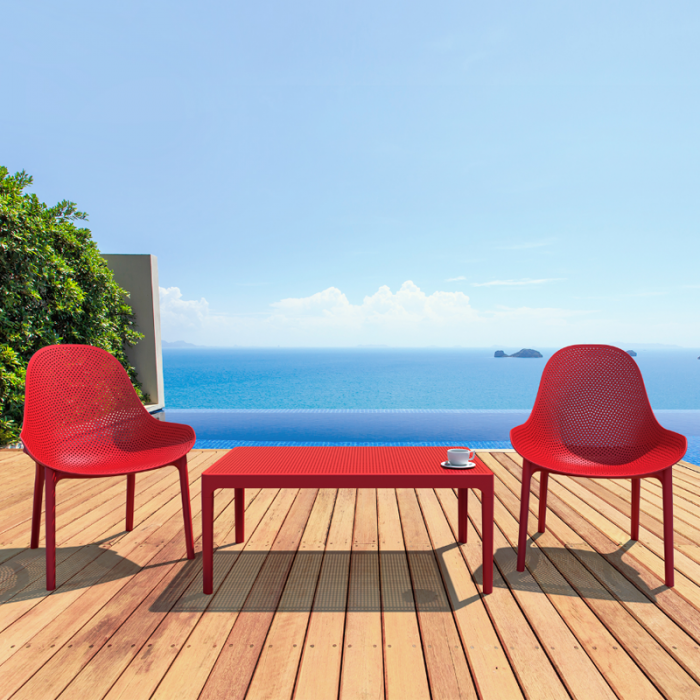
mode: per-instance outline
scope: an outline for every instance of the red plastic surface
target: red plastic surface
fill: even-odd
[[[203,588],[205,594],[213,593],[213,551],[214,491],[219,488],[235,488],[236,543],[243,542],[245,537],[244,510],[245,487],[291,488],[458,488],[458,527],[457,540],[467,542],[468,489],[476,488],[482,491],[482,526],[483,590],[485,594],[491,593],[493,584],[493,513],[494,499],[493,472],[476,456],[474,468],[465,470],[444,469],[440,463],[446,459],[446,447],[424,446],[295,446],[277,447],[252,446],[234,448],[204,472],[202,478],[202,514]]]
[[[193,428],[181,424],[162,422],[151,416],[138,398],[124,369],[112,355],[98,348],[79,345],[61,345],[42,348],[31,358],[26,375],[26,394],[21,439],[31,456],[38,462],[57,470],[75,475],[104,476],[143,471],[169,464],[190,451],[196,441]]]
[[[640,371],[635,361],[623,350],[608,345],[575,345],[560,350],[551,357],[544,370],[533,410],[527,422],[512,429],[510,435],[512,445],[523,458],[520,526],[517,570],[524,571],[526,539],[531,476],[541,470],[540,488],[539,531],[545,532],[548,472],[599,478],[632,478],[631,534],[633,540],[639,537],[639,479],[646,476],[660,479],[663,489],[663,504],[666,586],[673,587],[673,513],[671,467],[685,455],[687,447],[686,437],[661,427],[653,414]]]
[[[459,470],[442,468],[441,462],[447,460],[447,447],[428,446],[242,446],[232,450],[204,472],[204,478],[215,477],[231,477],[230,482],[243,486],[262,486],[267,479],[276,486],[316,486],[342,487],[348,484],[354,487],[394,488],[398,486],[451,486],[469,479],[474,480],[493,473],[476,457],[474,469]]]
[[[126,524],[128,530],[133,527],[134,473],[170,465],[177,466],[180,475],[188,557],[194,557],[186,456],[195,443],[195,433],[190,426],[162,422],[152,417],[140,402],[124,369],[112,355],[95,347],[79,345],[61,345],[42,348],[30,360],[27,371],[24,416],[21,438],[26,451],[37,463],[32,530],[32,547],[38,546],[42,491],[45,482],[47,501],[47,589],[55,587],[54,545],[55,531],[55,486],[63,478],[128,475]]]
[[[650,406],[641,374],[635,361],[623,350],[607,345],[575,345],[560,350],[551,357],[544,370],[533,409],[527,422],[512,429],[510,435],[512,445],[521,456],[548,470],[571,475],[594,476],[609,478],[639,476],[651,474],[674,464],[683,457],[687,449],[686,437],[665,429],[657,421]]]

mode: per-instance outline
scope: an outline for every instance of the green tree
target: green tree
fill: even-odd
[[[148,397],[143,394],[135,372],[126,359],[125,346],[133,345],[143,336],[135,330],[133,313],[127,302],[128,294],[114,280],[112,273],[101,256],[89,230],[73,223],[88,219],[72,202],[63,201],[51,207],[39,201],[36,195],[23,192],[32,182],[32,178],[23,171],[11,176],[6,167],[0,167],[0,446],[15,441],[19,435],[23,412],[25,375],[29,360],[36,350],[48,345],[65,343],[93,345],[105,349],[117,358],[127,371],[141,399],[147,401]]]

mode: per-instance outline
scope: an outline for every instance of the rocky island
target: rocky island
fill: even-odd
[[[523,349],[511,355],[508,355],[501,350],[495,352],[494,355],[495,358],[509,357],[516,358],[541,358],[544,356],[539,352],[532,349]]]
[[[637,355],[637,353],[633,350],[628,350],[627,353],[628,354],[632,357],[636,357]]]

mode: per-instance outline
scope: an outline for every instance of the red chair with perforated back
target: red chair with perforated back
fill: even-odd
[[[662,485],[665,573],[666,587],[674,586],[672,468],[685,454],[688,445],[685,437],[662,427],[656,420],[648,399],[641,373],[635,361],[624,350],[606,345],[575,345],[561,349],[551,357],[544,370],[533,409],[527,422],[512,429],[510,433],[512,446],[523,458],[521,505],[517,569],[524,571],[531,476],[534,472],[541,471],[538,532],[545,532],[548,480],[549,473],[598,478],[631,478],[631,540],[639,538],[640,480],[647,477],[658,478]]]
[[[187,425],[162,422],[151,416],[142,404],[121,364],[105,350],[85,345],[57,345],[43,348],[33,355],[27,368],[24,416],[21,438],[25,452],[36,462],[31,548],[38,548],[41,518],[42,492],[45,482],[46,494],[46,570],[47,590],[54,590],[56,585],[55,542],[55,494],[57,481],[67,478],[88,478],[127,475],[126,531],[133,530],[135,485],[136,473],[171,465],[179,469],[187,555],[192,560],[194,552],[187,463],[187,454],[195,444],[195,432]]]

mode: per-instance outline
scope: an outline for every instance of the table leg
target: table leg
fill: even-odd
[[[245,539],[245,488],[235,488],[235,527],[236,543],[242,543]]]
[[[203,565],[203,590],[204,594],[212,594],[213,590],[213,532],[214,498],[214,490],[204,481],[201,494],[202,498],[202,543]]]
[[[491,478],[487,487],[482,489],[482,553],[483,557],[482,568],[483,594],[489,594],[492,592],[493,584],[493,538],[494,514],[494,493],[493,478]]]
[[[460,543],[466,543],[467,541],[468,525],[468,488],[458,488],[458,534]]]

